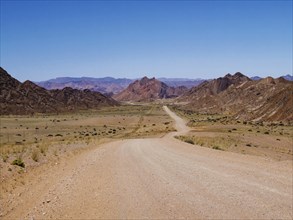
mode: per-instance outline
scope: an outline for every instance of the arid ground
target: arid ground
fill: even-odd
[[[104,108],[98,111],[82,112],[75,114],[1,117],[1,207],[0,214],[3,219],[43,218],[106,219],[143,219],[148,218],[155,219],[178,218],[245,219],[293,219],[293,201],[292,134],[292,127],[284,125],[257,125],[244,122],[230,121],[222,116],[209,116],[203,120],[201,115],[191,116],[174,108],[162,107],[158,105],[130,105],[124,106]]]

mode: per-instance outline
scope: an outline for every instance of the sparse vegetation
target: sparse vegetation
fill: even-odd
[[[21,166],[19,167],[25,168],[25,166],[24,162],[23,162],[21,157],[16,158],[18,159],[12,160],[14,161],[10,164],[14,165]]]
[[[2,156],[3,162],[7,162],[7,159],[10,157],[6,154],[3,154]]]
[[[194,146],[194,141],[191,139],[187,139],[183,141],[190,144],[193,144]]]
[[[218,146],[213,146],[212,149],[219,150],[224,150]]]
[[[33,149],[31,157],[35,162],[38,162],[39,160],[39,153],[38,149]]]
[[[213,146],[217,146],[226,151],[230,151],[239,153],[257,155],[270,157],[279,160],[289,160],[293,159],[293,154],[290,150],[292,147],[292,142],[293,130],[290,124],[282,122],[278,122],[274,123],[261,121],[247,121],[233,120],[233,118],[226,115],[209,114],[199,113],[188,110],[183,110],[175,106],[171,106],[171,109],[176,112],[179,116],[184,117],[189,121],[188,124],[194,131],[189,134],[188,137],[180,137],[181,140],[188,139],[192,139],[197,146],[213,148]]]
[[[125,137],[129,138],[133,137],[156,136],[172,131],[172,127],[169,116],[167,116],[160,105],[137,105],[113,107],[107,107],[97,110],[81,111],[73,113],[45,115],[40,114],[32,116],[1,116],[1,129],[0,156],[3,163],[7,163],[4,169],[7,171],[10,165],[17,154],[21,154],[23,158],[14,162],[15,164],[21,161],[27,166],[36,166],[40,164],[35,162],[40,162],[45,157],[44,162],[61,155],[89,145],[94,141],[102,142],[106,140]],[[166,129],[165,123],[170,124],[170,128]]]
[[[40,148],[40,152],[45,156],[46,156],[47,146],[45,145],[41,145]]]

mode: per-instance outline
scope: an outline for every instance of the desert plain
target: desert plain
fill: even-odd
[[[256,219],[273,218],[292,219],[292,126],[284,124],[261,124],[235,120],[223,115],[201,115],[182,110],[173,105],[165,106],[161,103],[129,103],[123,105],[73,113],[53,114],[37,114],[33,116],[1,116],[1,219],[49,219],[67,218],[82,219],[136,219],[149,218],[153,219],[180,218],[244,219],[251,218]]]

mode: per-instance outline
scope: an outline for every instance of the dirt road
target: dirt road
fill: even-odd
[[[181,142],[172,137],[174,133],[161,138],[121,140],[103,145],[67,161],[53,166],[44,173],[40,172],[37,176],[31,176],[30,183],[25,185],[22,191],[13,198],[7,200],[4,205],[3,218],[39,218],[112,219],[142,219],[149,218],[153,219],[182,218],[243,219],[292,219],[292,161],[278,162],[262,158],[209,149],[196,146]],[[183,133],[189,130],[182,119],[177,116],[166,107],[163,108],[175,120],[177,133]]]

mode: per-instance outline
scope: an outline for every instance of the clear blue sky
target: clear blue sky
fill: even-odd
[[[285,74],[292,74],[292,1],[154,1],[32,1],[5,1],[1,0],[1,66],[18,79],[22,81],[26,79],[37,81],[63,76],[84,76],[101,77],[106,76],[136,78],[144,75],[162,77],[213,78],[238,71],[250,76],[256,75],[263,76],[279,76]]]

